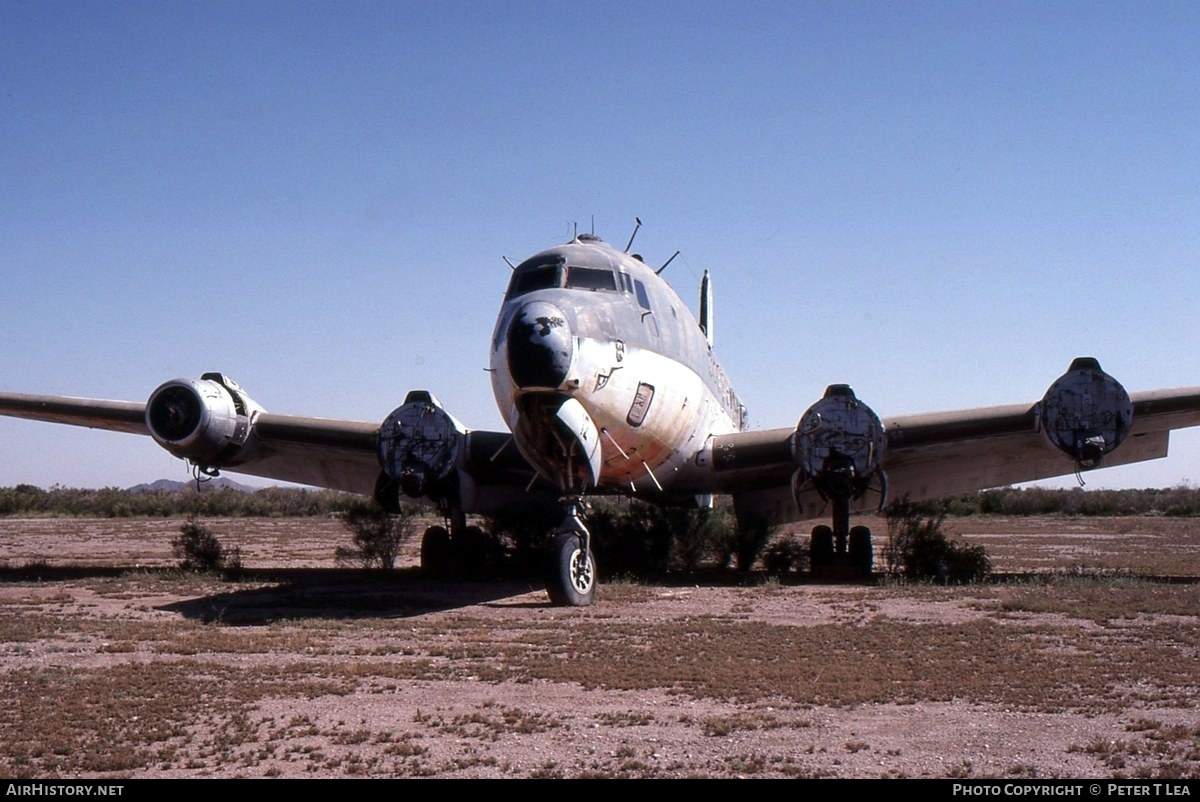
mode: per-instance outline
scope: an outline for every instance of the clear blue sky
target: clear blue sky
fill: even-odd
[[[412,388],[429,388],[468,426],[501,428],[485,371],[489,337],[513,259],[567,239],[574,221],[622,244],[640,215],[639,249],[652,263],[683,251],[665,275],[692,304],[704,268],[715,274],[717,351],[758,427],[791,425],[829,382],[847,382],[882,415],[1034,401],[1075,355],[1092,354],[1131,390],[1200,384],[1200,4],[1004,2],[560,3],[5,2],[0,5],[0,390],[143,400],[164,379],[221,369],[271,411],[379,421]],[[186,476],[183,466],[143,438],[0,419],[0,482],[102,486]],[[1175,435],[1170,460],[1090,476],[1093,487],[1200,482],[1200,435]]]

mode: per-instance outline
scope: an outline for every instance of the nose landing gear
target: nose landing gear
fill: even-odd
[[[595,600],[597,586],[595,561],[590,548],[590,534],[580,518],[580,510],[584,502],[576,497],[568,502],[566,516],[552,539],[548,555],[546,574],[546,588],[552,602],[560,606],[588,606]]]

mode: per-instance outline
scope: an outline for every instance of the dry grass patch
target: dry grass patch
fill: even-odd
[[[258,742],[259,729],[248,717],[249,706],[265,697],[285,695],[307,698],[321,694],[350,692],[352,685],[313,678],[303,669],[282,667],[271,670],[241,671],[217,664],[171,661],[150,663],[128,663],[81,672],[72,668],[21,669],[0,674],[0,693],[8,700],[5,717],[0,722],[0,773],[15,777],[125,774],[146,766],[176,766],[188,752],[187,764],[227,758],[235,749]]]
[[[700,721],[701,727],[705,735],[711,737],[723,737],[735,732],[779,729],[788,725],[773,714],[748,711],[731,715],[705,717]],[[691,719],[685,716],[680,718],[681,722],[688,723]]]
[[[1100,623],[1143,616],[1170,616],[1193,617],[1200,612],[1200,585],[1174,585],[1124,577],[1119,578],[1058,576],[1027,583],[1007,586],[1000,592],[998,606],[1002,611],[1040,614],[1055,613]]]
[[[1085,745],[1073,744],[1068,751],[1089,754],[1101,760],[1116,778],[1159,779],[1193,779],[1200,770],[1200,727],[1193,725],[1168,724],[1154,719],[1138,718],[1126,726],[1126,731],[1132,734],[1131,738],[1097,739]]]
[[[455,654],[459,664],[476,662],[468,670],[475,672],[500,666],[500,675],[618,690],[658,688],[692,696],[750,703],[779,700],[795,706],[854,706],[871,703],[945,701],[1004,705],[1033,710],[1114,711],[1133,699],[1161,705],[1193,693],[1199,636],[1164,626],[1087,629],[1024,625],[985,620],[935,627],[875,619],[854,627],[827,625],[800,627],[700,617],[675,620],[668,623],[615,624],[576,635],[572,627],[526,627],[512,634],[512,643],[490,643],[488,655],[467,648]]]

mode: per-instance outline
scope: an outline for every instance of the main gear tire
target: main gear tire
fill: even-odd
[[[439,577],[448,575],[452,569],[454,561],[453,549],[450,536],[445,527],[436,525],[427,528],[422,538],[421,551],[421,566],[423,573],[432,576]]]

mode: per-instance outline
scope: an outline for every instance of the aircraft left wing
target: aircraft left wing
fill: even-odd
[[[485,513],[521,496],[536,475],[515,448],[507,447],[510,433],[466,429],[444,411],[434,397],[424,391],[411,392],[405,403],[380,423],[275,414],[267,412],[226,376],[210,372],[198,380],[176,379],[157,388],[146,403],[0,392],[0,415],[150,436],[163,448],[209,474],[221,470],[363,494],[396,502],[401,494],[448,503],[465,512]]]
[[[829,498],[840,492],[853,496],[856,508],[864,511],[896,498],[924,500],[1163,457],[1167,454],[1170,431],[1200,425],[1200,386],[1129,394],[1091,359],[1076,360],[1039,402],[879,419],[844,386],[835,386],[803,416],[797,427],[716,436],[700,458],[710,460],[715,492],[732,492],[739,512],[775,524],[816,517],[826,509]]]

